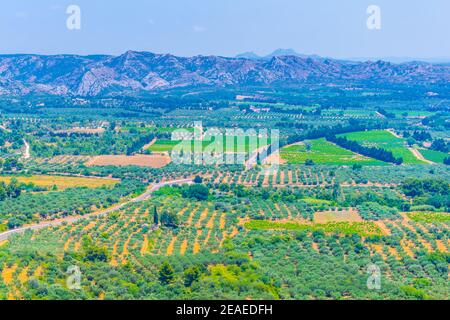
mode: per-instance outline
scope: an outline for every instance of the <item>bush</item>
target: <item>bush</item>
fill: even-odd
[[[209,189],[205,186],[199,184],[195,184],[184,188],[182,192],[182,196],[185,198],[193,198],[199,201],[203,201],[208,199],[209,195]]]

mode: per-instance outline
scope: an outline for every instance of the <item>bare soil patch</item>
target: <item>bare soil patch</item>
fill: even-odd
[[[65,130],[58,130],[53,133],[60,134],[72,134],[76,133],[83,134],[101,134],[105,132],[105,129],[101,127],[99,128],[90,128],[76,127],[71,129]]]
[[[156,168],[160,168],[165,166],[171,162],[171,158],[169,156],[161,155],[136,155],[132,156],[120,155],[104,155],[94,157],[87,162],[86,163],[87,166],[136,166]]]
[[[362,222],[363,220],[357,211],[358,210],[352,209],[348,209],[350,210],[336,211],[330,211],[316,212],[314,215],[314,222],[317,223],[340,222]]]

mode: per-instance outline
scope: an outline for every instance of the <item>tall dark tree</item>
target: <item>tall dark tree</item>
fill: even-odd
[[[156,226],[159,225],[159,217],[156,206],[154,206],[153,217],[154,226],[155,224]]]
[[[174,279],[174,272],[173,268],[168,262],[164,262],[159,271],[159,279],[162,284],[166,285],[172,283]]]
[[[5,183],[1,182],[0,185],[0,201],[1,201],[5,200],[7,196],[6,187]]]

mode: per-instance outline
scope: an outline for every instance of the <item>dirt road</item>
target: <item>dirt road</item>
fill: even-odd
[[[425,162],[429,164],[435,164],[435,163],[429,160],[425,159],[421,153],[417,149],[410,147],[408,148],[418,160]]]
[[[121,204],[118,204],[105,210],[81,216],[70,216],[66,218],[54,220],[54,221],[43,222],[38,224],[30,225],[0,233],[0,241],[6,240],[12,235],[22,233],[28,230],[37,230],[42,229],[47,227],[56,226],[60,225],[64,223],[73,223],[80,220],[84,219],[88,219],[94,217],[101,217],[120,210],[127,205],[131,203],[135,203],[140,202],[147,200],[151,197],[154,192],[165,186],[188,184],[192,184],[192,179],[184,179],[180,180],[175,180],[171,181],[163,182],[153,185],[147,190],[142,194]]]
[[[23,140],[25,147],[25,149],[23,157],[23,159],[30,159],[31,155],[30,154],[30,146],[28,142],[24,139]]]

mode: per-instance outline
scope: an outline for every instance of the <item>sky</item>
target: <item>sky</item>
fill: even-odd
[[[252,51],[264,56],[278,48],[292,48],[298,52],[337,58],[376,57],[405,57],[435,59],[450,59],[450,0],[244,0],[20,0],[0,0],[0,54],[21,53],[54,54],[120,54],[128,50],[149,51],[159,53],[169,53],[182,56],[205,55],[233,56],[239,53]],[[69,5],[77,5],[81,11],[81,29],[69,30],[66,25],[69,15],[66,11]],[[368,14],[367,9],[371,4],[380,7],[381,29],[370,30],[367,26]]]

